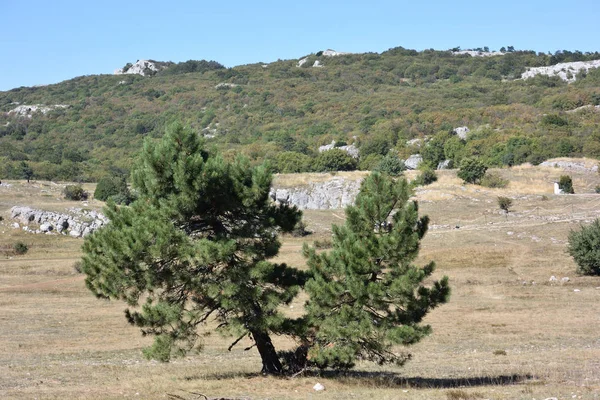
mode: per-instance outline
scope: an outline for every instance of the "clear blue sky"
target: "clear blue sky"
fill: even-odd
[[[379,52],[398,46],[420,50],[430,48],[445,50],[457,46],[467,48],[488,46],[492,49],[513,45],[517,49],[529,49],[546,52],[560,49],[590,51],[600,50],[600,0],[513,0],[495,1],[479,0],[345,1],[309,0],[287,1],[184,1],[124,0],[82,1],[0,0],[0,91],[21,86],[54,83],[77,76],[93,74],[107,74],[129,62],[144,59],[179,62],[194,59],[215,60],[229,67],[242,64],[295,58],[329,48],[349,52]]]

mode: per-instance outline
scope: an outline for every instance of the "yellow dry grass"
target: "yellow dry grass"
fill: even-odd
[[[124,303],[96,300],[84,287],[84,278],[72,268],[80,255],[81,240],[48,235],[34,235],[10,228],[7,212],[14,203],[59,209],[72,206],[58,197],[18,182],[10,191],[0,187],[0,214],[6,219],[0,223],[0,246],[24,240],[31,248],[25,256],[0,257],[0,399],[115,399],[119,398],[166,399],[171,394],[186,399],[202,398],[192,393],[201,393],[209,397],[265,399],[544,399],[549,397],[587,399],[600,399],[600,277],[576,276],[574,263],[564,251],[569,230],[600,216],[600,195],[553,196],[551,180],[565,172],[551,168],[525,167],[497,171],[512,182],[506,189],[489,189],[471,185],[463,186],[452,171],[442,171],[438,182],[417,191],[421,211],[431,217],[431,228],[423,242],[419,264],[434,259],[438,267],[436,275],[449,275],[453,291],[450,302],[427,315],[426,322],[433,327],[433,334],[410,349],[414,359],[402,368],[362,363],[348,374],[309,374],[290,379],[259,376],[260,360],[255,351],[243,351],[244,343],[228,352],[229,339],[214,335],[204,338],[205,351],[165,364],[144,360],[140,350],[152,340],[141,336],[137,329],[128,325],[123,316]],[[329,238],[331,223],[344,223],[344,210],[305,211],[305,220],[313,234],[304,238],[285,237],[279,260],[303,268],[302,243]],[[570,173],[574,178],[576,193],[583,193],[598,184],[597,174]],[[513,197],[513,211],[507,215],[500,214],[495,198],[500,195]],[[301,296],[289,312],[299,316],[305,298]],[[571,278],[565,284],[550,284],[550,276]],[[286,182],[308,182],[309,176],[286,177]],[[312,388],[319,381],[327,390],[315,393]],[[276,337],[278,347],[290,344]]]

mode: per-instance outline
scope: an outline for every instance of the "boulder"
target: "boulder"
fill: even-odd
[[[46,223],[41,224],[40,227],[40,231],[43,232],[49,232],[55,229],[54,228],[50,223],[44,222]]]
[[[463,127],[458,127],[453,129],[453,132],[462,140],[467,140],[468,134],[470,131],[470,129],[466,126],[461,126]]]
[[[444,161],[439,163],[437,167],[438,170],[442,170],[451,169],[453,166],[453,161],[451,160],[446,160]]]
[[[416,170],[423,160],[422,156],[419,154],[414,154],[404,161],[406,168],[412,170]]]

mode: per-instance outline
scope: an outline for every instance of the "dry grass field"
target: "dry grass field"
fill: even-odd
[[[143,359],[140,349],[151,342],[125,321],[122,303],[97,300],[84,286],[84,277],[73,269],[80,255],[81,239],[27,233],[11,227],[9,211],[12,205],[26,205],[59,211],[76,205],[60,199],[61,186],[44,183],[9,182],[11,187],[0,186],[0,248],[6,249],[19,240],[28,244],[31,250],[23,256],[0,253],[0,399],[170,399],[203,399],[199,392],[211,398],[290,399],[548,399],[600,399],[600,277],[576,276],[574,263],[566,253],[566,242],[569,231],[600,216],[600,196],[592,193],[600,181],[599,174],[570,172],[577,195],[552,195],[552,182],[565,172],[557,168],[523,167],[496,171],[512,183],[505,189],[489,189],[471,185],[463,186],[453,171],[441,171],[439,182],[416,191],[422,213],[431,216],[431,227],[423,243],[419,262],[436,260],[438,275],[449,275],[453,292],[449,303],[431,312],[425,321],[433,326],[433,334],[411,349],[414,358],[403,368],[362,363],[347,374],[309,374],[292,378],[263,377],[259,373],[260,359],[254,350],[244,352],[244,344],[228,352],[229,338],[206,336],[204,352],[163,364]],[[305,220],[313,234],[304,238],[285,237],[279,260],[302,268],[301,243],[329,238],[331,223],[343,223],[344,210],[305,212]],[[495,199],[500,195],[513,198],[514,206],[508,215],[501,214]],[[549,277],[569,277],[569,282],[550,284]],[[302,297],[290,309],[290,313],[301,313]],[[318,381],[327,388],[317,393],[312,388]],[[91,201],[84,207],[97,208],[102,204]],[[295,177],[301,183],[307,177]],[[278,340],[279,348],[287,344]]]

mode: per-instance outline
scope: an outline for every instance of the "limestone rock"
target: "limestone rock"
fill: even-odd
[[[318,383],[314,385],[313,388],[316,391],[321,391],[325,390],[325,388],[322,384]]]
[[[450,169],[453,167],[453,161],[451,160],[446,160],[442,162],[441,162],[437,165],[437,169],[439,170],[443,170]]]
[[[595,60],[591,61],[584,61],[561,63],[552,66],[536,67],[530,68],[521,75],[521,79],[526,79],[535,77],[537,75],[556,76],[560,77],[563,81],[572,82],[576,81],[576,75],[580,72],[600,67],[600,60]]]
[[[29,207],[19,206],[15,206],[11,208],[11,218],[17,220],[12,226],[18,227],[22,224],[24,230],[29,232],[46,233],[54,231],[76,237],[80,237],[90,234],[108,223],[108,219],[102,214],[96,211],[84,210],[76,208],[70,209],[70,214],[64,214],[55,212],[33,209]],[[34,224],[39,225],[39,229],[30,229],[28,224]]]
[[[337,142],[333,141],[328,145],[320,146],[318,149],[319,152],[322,152],[330,150],[337,148],[348,153],[348,154],[354,158],[359,158],[359,151],[354,144],[341,146],[339,147],[335,147],[336,143]]]
[[[462,140],[467,140],[468,134],[470,131],[470,129],[466,126],[461,126],[463,127],[458,127],[453,129],[453,132]]]
[[[126,70],[122,68],[117,69],[114,71],[114,75],[131,74],[135,74],[143,76],[149,76],[153,75],[163,69],[167,68],[167,67],[173,63],[159,62],[152,60],[139,60],[135,63],[130,65]]]
[[[40,113],[44,115],[53,110],[58,109],[65,109],[70,107],[70,105],[61,104],[51,105],[47,105],[37,104],[35,105],[20,105],[13,109],[7,113],[10,114],[30,118],[36,113]]]
[[[422,156],[419,154],[414,154],[404,161],[406,168],[412,170],[416,170],[423,160]]]
[[[314,210],[337,209],[342,209],[349,205],[353,204],[360,188],[360,184],[361,180],[350,180],[337,177],[325,182],[314,182],[304,186],[289,188],[272,188],[270,194],[271,198],[278,203],[285,203],[296,206],[301,210],[310,209]]]

